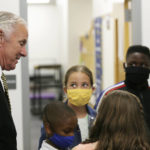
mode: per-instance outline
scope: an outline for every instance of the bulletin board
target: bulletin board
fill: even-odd
[[[89,31],[88,34],[85,35],[80,37],[80,63],[86,65],[93,73],[94,82],[96,85],[95,96],[97,97],[102,89],[102,39],[102,17],[99,17],[95,18]]]
[[[93,27],[93,23],[90,29],[86,35],[80,37],[80,64],[82,64],[86,66],[92,71],[93,75],[95,74],[95,61],[94,46],[94,36]],[[95,81],[95,78],[94,79]]]
[[[95,17],[94,24],[94,29],[95,33],[94,31],[95,39],[94,37],[95,41],[94,39],[95,43],[95,75],[96,79],[95,81],[96,85],[96,89],[95,94],[97,99],[99,95],[99,94],[102,90],[102,17],[97,17],[96,19]]]

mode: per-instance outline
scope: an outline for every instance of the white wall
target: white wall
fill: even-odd
[[[93,0],[93,16],[94,18],[100,16],[107,15],[105,14],[110,14],[112,12],[113,6],[112,5],[114,0]]]
[[[34,66],[34,65],[52,63],[60,63],[61,49],[61,43],[60,45],[61,39],[61,30],[62,26],[61,19],[61,15],[59,9],[60,8],[56,6],[58,5],[52,5],[48,4],[50,5],[28,5],[28,12],[29,32],[29,56],[30,68],[30,72],[31,74]]]
[[[68,47],[68,67],[72,66],[73,65],[79,64],[80,44],[80,36],[82,36],[85,34],[87,34],[92,24],[92,0],[69,0],[68,11]]]
[[[10,0],[6,0],[4,1],[0,1],[0,10],[3,11],[4,10],[5,11],[9,11],[13,12],[17,14],[19,14],[19,0],[14,0],[11,2],[8,1]],[[8,6],[8,4],[9,4],[9,5]]]
[[[103,30],[102,39],[103,43],[102,50],[102,63],[103,73],[102,77],[103,75],[102,81],[103,79],[103,84],[102,88],[104,89],[108,87],[109,86],[114,84],[114,78],[115,80],[114,73],[114,67],[115,69],[114,60],[115,62],[114,57],[114,21],[112,17],[110,16],[106,16],[108,17],[103,18],[103,22],[102,24]]]
[[[57,4],[59,8],[59,11],[61,15],[60,20],[61,18],[61,24],[60,28],[61,26],[60,36],[61,40],[59,42],[61,43],[59,43],[61,47],[60,53],[61,52],[60,56],[60,60],[61,64],[63,67],[62,71],[63,70],[67,70],[66,69],[68,65],[68,60],[69,56],[68,49],[68,42],[69,44],[68,38],[69,40],[68,35],[68,25],[69,27],[68,22],[68,1],[70,0],[61,0],[57,1]],[[64,73],[66,71],[63,71],[63,75]]]
[[[102,34],[102,64],[103,68],[102,77],[102,89],[104,89],[109,86],[113,84],[114,84],[114,23],[111,13],[112,15],[113,5],[113,0],[93,0],[93,16],[94,18],[99,17],[103,17]],[[108,23],[110,28],[108,29],[107,27]]]
[[[142,44],[147,46],[150,47],[150,39],[149,41],[150,37],[150,22],[148,18],[148,16],[150,13],[150,8],[149,10],[150,5],[150,1],[148,0],[143,0],[145,1],[141,1],[141,16],[142,30]]]
[[[63,68],[64,72],[71,66],[79,63],[79,56],[80,46],[79,48],[80,42],[80,36],[87,33],[91,25],[92,21],[92,0],[57,0],[55,5],[28,5],[28,11],[29,33],[29,54],[30,74],[34,73],[33,72],[33,66],[37,64],[50,63],[61,63]]]
[[[142,42],[141,44],[149,47],[150,49],[150,39],[149,41],[150,37],[150,22],[148,18],[148,16],[150,13],[150,8],[149,10],[150,2],[149,0],[143,0],[145,1],[141,1],[141,27],[142,39],[141,43]],[[150,84],[150,76],[149,78],[149,86]]]

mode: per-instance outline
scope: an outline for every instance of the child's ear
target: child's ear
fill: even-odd
[[[46,133],[46,134],[50,136],[51,134],[52,136],[52,131],[51,131],[49,123],[45,123],[44,125]]]
[[[126,63],[124,61],[123,66],[124,71],[126,67]]]
[[[66,85],[63,89],[66,95],[67,91]]]

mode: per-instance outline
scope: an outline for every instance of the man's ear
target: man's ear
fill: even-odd
[[[0,45],[4,43],[4,33],[0,28]]]
[[[4,43],[4,34],[3,30],[0,29],[0,49]]]

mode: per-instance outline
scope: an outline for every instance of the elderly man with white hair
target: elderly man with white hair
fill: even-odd
[[[8,90],[5,76],[2,71],[5,70],[9,71],[15,69],[16,65],[21,57],[25,57],[27,54],[26,48],[26,44],[28,37],[28,33],[26,25],[26,22],[20,17],[12,13],[4,11],[0,11],[0,77],[1,75],[0,84],[0,150],[17,150],[16,135],[16,131],[15,127],[11,113],[11,107],[9,98],[7,89]]]

